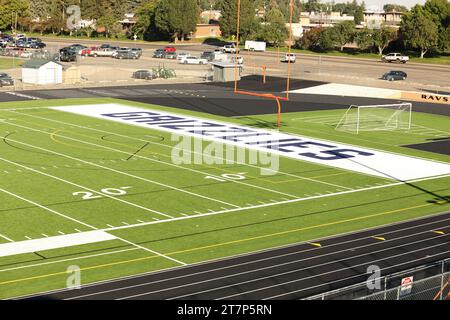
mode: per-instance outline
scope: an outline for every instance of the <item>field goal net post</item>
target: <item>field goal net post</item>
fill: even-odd
[[[410,130],[412,125],[412,103],[400,103],[398,104],[376,105],[359,106],[355,105],[350,106],[335,128],[338,131],[345,131],[358,134],[364,131],[381,131],[404,130]]]

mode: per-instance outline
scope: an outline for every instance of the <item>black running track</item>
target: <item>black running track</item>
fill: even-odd
[[[165,271],[87,286],[80,289],[56,292],[29,298],[50,300],[63,299],[89,300],[98,299],[104,300],[119,299],[123,300],[146,299],[180,299],[187,300],[208,299],[230,299],[234,300],[247,299],[301,299],[323,292],[366,281],[368,277],[367,268],[372,265],[380,266],[382,275],[388,275],[405,269],[419,266],[449,257],[450,253],[450,212],[425,218],[326,239],[320,239],[312,242],[321,244],[321,248],[309,243],[303,243],[291,246],[212,262],[173,269]]]

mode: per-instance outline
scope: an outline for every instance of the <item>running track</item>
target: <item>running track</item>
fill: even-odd
[[[443,214],[331,238],[317,240],[312,243],[320,243],[321,248],[309,243],[303,243],[262,252],[159,272],[86,286],[80,289],[55,292],[40,296],[28,297],[32,299],[163,299],[231,299],[235,300],[246,299],[300,299],[338,288],[366,281],[368,277],[366,270],[369,265],[378,265],[382,270],[382,276],[442,259],[450,257],[450,211]]]

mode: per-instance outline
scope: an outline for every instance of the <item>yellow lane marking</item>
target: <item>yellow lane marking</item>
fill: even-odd
[[[371,238],[382,241],[386,241],[386,239],[387,238],[374,236]]]
[[[318,225],[294,229],[265,235],[242,239],[210,245],[172,252],[163,253],[168,256],[177,254],[203,250],[206,249],[245,242],[255,240],[298,232],[308,230],[314,229],[351,222],[382,216],[414,209],[421,208],[434,205],[430,203],[399,209],[379,213],[370,215],[347,219]],[[111,263],[93,266],[79,269],[82,271],[106,267],[151,259],[158,257],[156,256],[145,257],[136,259],[127,260]],[[0,282],[0,285],[8,284],[30,280],[39,279],[59,275],[67,275],[67,272],[56,272],[58,273],[45,274],[43,275]]]
[[[438,230],[434,230],[436,231],[432,231],[435,233],[441,235],[445,235],[445,232]]]
[[[308,244],[309,244],[316,247],[321,247],[323,246],[319,243],[313,242],[308,242]]]

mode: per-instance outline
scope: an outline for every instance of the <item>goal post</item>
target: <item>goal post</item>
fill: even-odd
[[[339,131],[345,131],[358,134],[363,131],[378,131],[401,130],[407,130],[411,129],[412,121],[412,103],[400,103],[398,104],[376,105],[359,106],[355,105],[350,106],[345,113],[336,126],[335,129]]]

